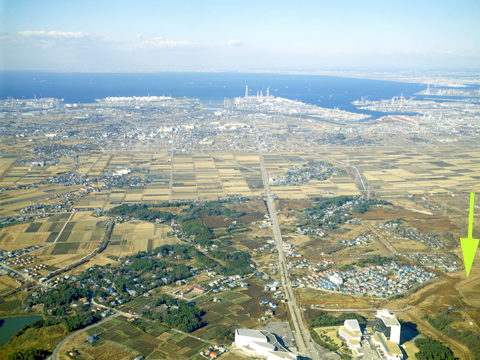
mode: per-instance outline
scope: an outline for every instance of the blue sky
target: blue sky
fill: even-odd
[[[40,1],[0,0],[0,66],[4,68],[73,70],[107,70],[122,69],[134,71],[149,70],[252,70],[370,68],[458,69],[463,68],[480,68],[480,1],[274,1]]]

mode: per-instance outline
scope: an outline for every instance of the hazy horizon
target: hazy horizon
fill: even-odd
[[[7,70],[28,70],[100,72],[207,71],[291,71],[379,69],[392,71],[398,69],[439,70],[475,70],[480,68],[480,4],[475,1],[430,1],[420,2],[408,1],[392,3],[369,1],[360,3],[349,1],[338,4],[307,1],[293,4],[285,1],[258,3],[247,1],[239,3],[226,3],[215,1],[171,3],[143,1],[135,3],[121,1],[96,3],[89,1],[75,3],[54,1],[47,3],[28,1],[1,1],[3,14],[0,18],[0,68]]]

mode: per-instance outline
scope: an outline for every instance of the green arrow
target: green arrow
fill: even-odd
[[[469,217],[468,234],[468,238],[461,238],[461,244],[464,260],[467,277],[468,278],[473,262],[479,243],[479,239],[472,239],[473,225],[474,204],[474,200],[475,194],[470,192],[470,206]]]

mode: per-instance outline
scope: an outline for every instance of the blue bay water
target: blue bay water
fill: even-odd
[[[313,75],[283,75],[236,73],[189,73],[183,72],[145,73],[66,73],[23,71],[0,71],[0,99],[11,97],[18,98],[49,97],[62,98],[68,103],[91,103],[100,98],[122,96],[170,95],[174,97],[198,98],[205,104],[222,102],[224,98],[231,98],[245,96],[245,86],[249,85],[250,95],[256,95],[257,91],[263,91],[264,96],[270,86],[270,94],[327,108],[334,108],[361,113],[371,114],[375,118],[386,114],[370,111],[358,110],[350,102],[368,95],[368,100],[390,99],[401,94],[407,98],[419,91],[425,89],[426,85],[375,80]]]

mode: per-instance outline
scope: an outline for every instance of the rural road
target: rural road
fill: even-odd
[[[375,227],[375,226],[369,224],[365,225],[362,220],[362,225],[364,225],[364,227],[375,233],[383,244],[389,250],[395,255],[399,256],[400,255],[393,247],[385,238]]]
[[[367,311],[374,311],[383,310],[381,309],[374,308],[360,309],[330,309],[323,307],[315,307],[315,308],[323,311],[336,312],[354,312],[358,311],[362,312]],[[406,311],[412,308],[410,305],[402,309],[388,309],[388,311],[393,312],[399,312]]]
[[[122,315],[121,313],[117,313],[110,316],[106,317],[102,320],[99,322],[97,322],[77,331],[76,331],[69,335],[59,343],[53,352],[51,356],[46,359],[48,360],[58,360],[58,357],[59,351],[66,342],[75,336],[83,332],[104,322],[114,318],[120,315]]]

